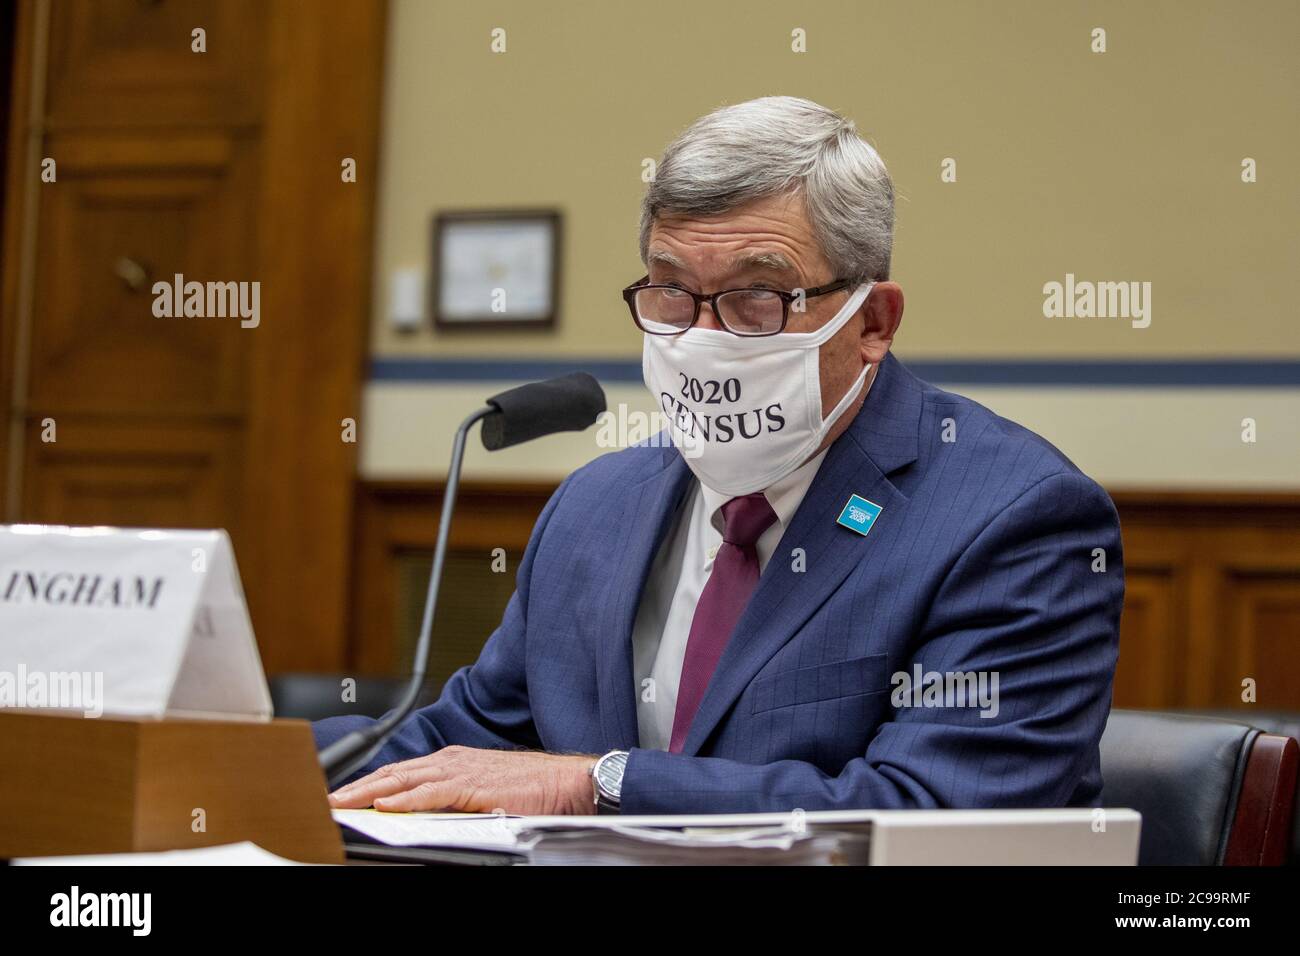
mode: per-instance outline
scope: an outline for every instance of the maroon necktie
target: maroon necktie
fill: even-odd
[[[703,589],[693,617],[682,668],[670,744],[670,752],[681,752],[691,724],[722,654],[759,580],[760,570],[755,544],[777,517],[764,495],[760,492],[729,500],[721,508],[724,519],[723,543],[718,547],[709,578]]]

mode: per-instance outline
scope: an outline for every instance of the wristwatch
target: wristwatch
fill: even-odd
[[[593,786],[594,801],[597,814],[616,814],[620,812],[622,780],[629,755],[628,751],[614,750],[600,757],[593,766],[590,773]]]

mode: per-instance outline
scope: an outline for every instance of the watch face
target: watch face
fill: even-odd
[[[628,757],[628,753],[618,752],[610,755],[600,761],[596,768],[596,775],[598,784],[604,792],[614,797],[621,796],[621,783]]]

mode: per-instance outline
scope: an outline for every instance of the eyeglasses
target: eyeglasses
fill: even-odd
[[[747,337],[773,335],[784,331],[792,303],[831,293],[846,288],[852,280],[840,279],[830,284],[795,293],[763,288],[730,289],[708,294],[700,294],[672,285],[650,284],[648,275],[622,291],[634,322],[644,333],[656,335],[677,335],[692,327],[698,321],[701,304],[708,302],[720,323],[731,333]]]

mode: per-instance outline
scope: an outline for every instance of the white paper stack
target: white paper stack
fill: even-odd
[[[663,829],[652,827],[617,827],[606,828],[520,831],[520,838],[531,842],[530,861],[535,865],[737,865],[750,866],[867,865],[868,833],[808,829],[800,830],[785,826]]]
[[[1135,865],[1142,818],[1132,809],[1073,808],[1012,810],[843,810],[776,813],[629,816],[526,816],[430,813],[393,814],[369,810],[334,810],[334,820],[365,839],[393,847],[430,848],[494,855],[542,865],[1112,865]]]
[[[536,865],[866,865],[870,824],[862,821],[806,826],[801,815],[774,815],[758,820],[748,816],[680,817],[528,817],[500,815],[421,813],[393,814],[371,810],[334,810],[335,821],[371,841],[393,846],[513,853]]]

